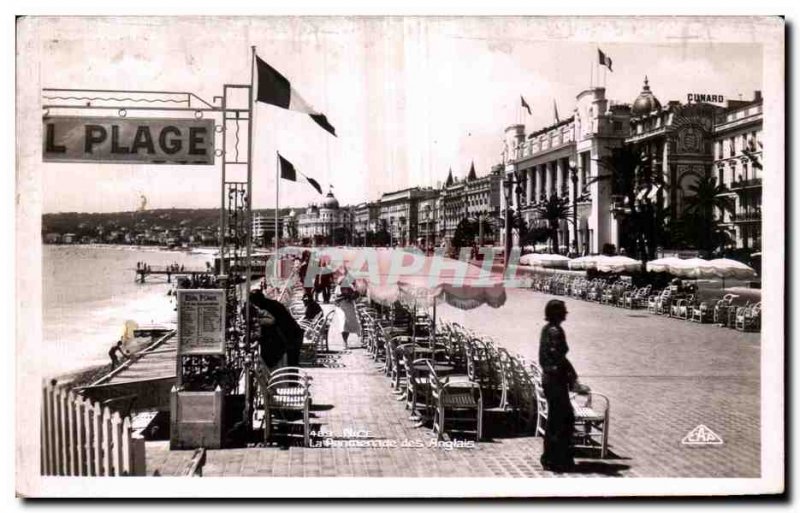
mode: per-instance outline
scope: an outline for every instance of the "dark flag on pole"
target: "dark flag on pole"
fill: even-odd
[[[322,195],[322,190],[320,185],[315,179],[305,176],[307,177],[305,177],[309,184],[316,189],[319,194]]]
[[[258,82],[256,101],[269,104],[286,109],[307,113],[315,123],[336,137],[335,129],[328,121],[325,115],[314,108],[303,99],[291,85],[288,79],[257,56],[255,56],[256,62]]]
[[[297,176],[298,172],[290,161],[278,154],[280,173],[280,178],[289,181],[297,182]],[[302,173],[298,173],[304,177],[311,186],[320,194],[322,194],[322,190],[320,184],[314,179],[307,176]]]
[[[293,164],[278,154],[280,165],[280,177],[285,180],[297,182],[297,174]]]
[[[599,64],[602,65],[606,66],[609,70],[613,72],[612,66],[612,62],[611,58],[606,55],[602,50],[598,49]]]
[[[521,102],[521,106],[526,109],[529,115],[532,115],[531,109],[527,102],[525,100],[523,96],[522,95],[520,96]]]
[[[560,121],[558,113],[556,100],[555,99],[553,100],[554,114],[555,122],[557,123],[561,122]]]

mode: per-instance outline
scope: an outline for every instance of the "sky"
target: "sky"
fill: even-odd
[[[660,101],[685,100],[687,92],[721,94],[730,99],[751,99],[754,90],[762,88],[762,49],[745,24],[735,43],[702,43],[710,35],[670,27],[676,38],[660,37],[655,27],[636,36],[641,24],[626,31],[611,23],[601,33],[572,18],[550,20],[517,17],[495,18],[200,18],[75,18],[38,20],[35,30],[36,57],[22,63],[37,66],[41,87],[190,91],[207,100],[221,93],[223,84],[250,83],[250,47],[255,44],[259,56],[286,76],[305,100],[326,114],[339,136],[334,138],[302,114],[258,103],[255,110],[253,171],[254,209],[275,206],[276,150],[293,163],[299,171],[318,180],[326,192],[330,185],[342,205],[377,199],[381,193],[416,185],[432,187],[445,180],[450,167],[456,177],[465,177],[473,160],[479,176],[500,161],[504,128],[522,119],[528,131],[553,123],[555,103],[562,118],[571,115],[577,94],[593,85],[605,85],[610,100],[629,104],[639,95],[646,74],[653,92]],[[220,206],[220,166],[61,164],[39,162],[43,212],[111,212],[137,209],[144,194],[149,208],[212,208]],[[322,199],[307,183],[280,182],[280,205],[299,207]],[[598,47],[613,59],[613,72],[603,71],[596,64]],[[521,115],[520,95],[524,96],[534,113]]]

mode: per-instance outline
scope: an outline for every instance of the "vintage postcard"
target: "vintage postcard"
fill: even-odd
[[[532,17],[520,16],[31,17],[17,19],[16,223],[16,490],[23,497],[484,497],[778,494],[784,492],[784,20],[778,17]]]

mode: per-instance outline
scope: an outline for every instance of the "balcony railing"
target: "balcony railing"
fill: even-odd
[[[744,180],[740,180],[732,182],[728,186],[730,190],[735,190],[747,188],[758,187],[762,186],[762,178],[754,178],[752,179]]]
[[[731,214],[731,221],[736,223],[753,222],[760,222],[762,218],[760,209],[747,212],[737,212]]]

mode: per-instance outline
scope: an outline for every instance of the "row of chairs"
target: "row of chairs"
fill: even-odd
[[[388,377],[391,389],[413,414],[412,418],[431,419],[431,426],[440,440],[446,433],[475,436],[479,441],[483,434],[483,416],[491,412],[503,414],[510,429],[524,433],[543,434],[546,425],[547,409],[540,377],[534,364],[529,366],[521,355],[512,355],[489,337],[479,335],[456,323],[439,323],[433,336],[416,340],[408,333],[387,336],[388,318],[378,318],[376,311],[365,304],[359,310],[368,355],[376,362],[376,367]],[[576,429],[576,445],[598,448],[604,458],[607,450],[609,400],[601,394],[592,394],[573,404],[580,429]],[[593,396],[601,398],[599,409],[591,404]],[[448,370],[446,375],[441,372],[442,367]]]
[[[534,277],[531,287],[537,291],[557,295],[564,295],[588,301],[629,309],[646,309],[651,313],[699,323],[710,323],[743,331],[759,331],[761,324],[761,304],[746,302],[742,304],[735,304],[736,295],[728,294],[721,299],[701,301],[693,294],[681,293],[675,285],[654,291],[651,286],[635,287],[630,281],[579,277],[555,274],[547,276],[541,275]]]
[[[400,312],[402,306],[398,305],[381,317],[374,308],[362,303],[357,309],[362,325],[362,332],[368,355],[375,361],[376,369],[388,376],[390,385],[398,400],[403,401],[415,420],[429,420],[436,435],[440,440],[450,435],[471,436],[479,441],[483,435],[483,400],[479,384],[464,374],[460,374],[450,358],[442,336],[433,337],[430,321],[426,316]],[[398,317],[411,319],[404,329],[397,330],[391,320]]]

